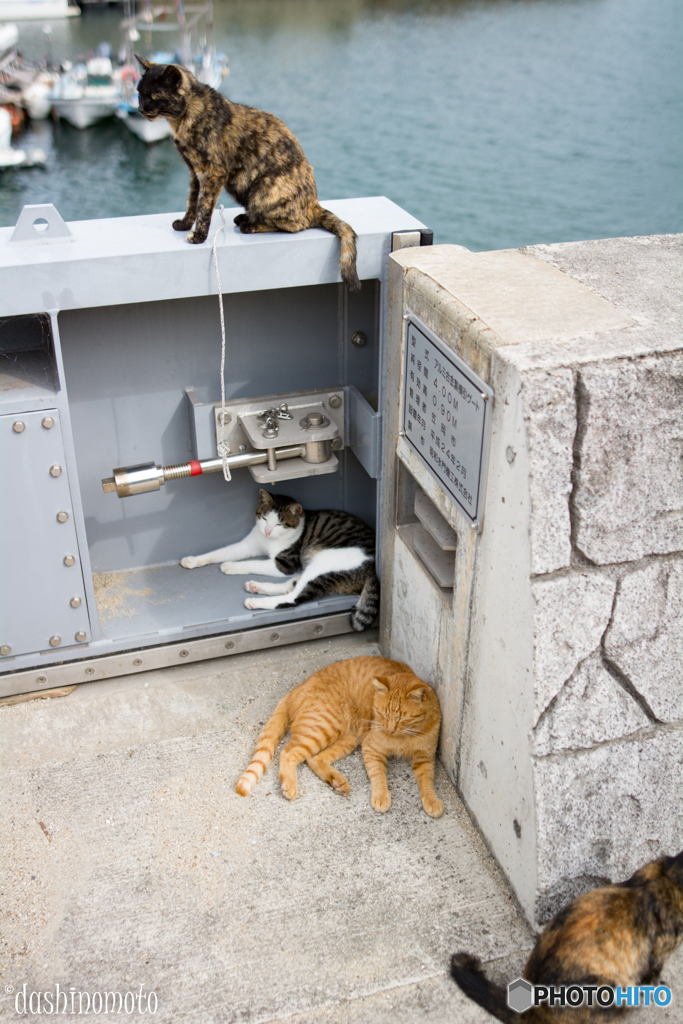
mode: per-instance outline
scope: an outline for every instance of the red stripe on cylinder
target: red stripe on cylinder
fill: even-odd
[[[201,475],[203,472],[201,462],[197,460],[190,461],[191,473],[192,476],[197,475]]]

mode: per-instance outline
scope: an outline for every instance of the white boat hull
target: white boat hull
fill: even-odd
[[[47,20],[53,20],[70,17],[75,17],[81,14],[80,8],[76,6],[71,6],[64,0],[0,0],[0,21]]]
[[[116,103],[109,101],[98,99],[80,98],[82,99],[55,99],[52,103],[54,109],[60,118],[64,118],[75,127],[81,129],[88,128],[99,121],[116,113]]]
[[[146,143],[151,144],[155,142],[160,141],[171,136],[171,129],[168,121],[164,118],[158,118],[154,121],[150,121],[139,115],[124,110],[119,112],[119,116],[128,128],[139,138]]]

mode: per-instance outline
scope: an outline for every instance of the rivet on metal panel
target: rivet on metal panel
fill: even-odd
[[[364,347],[367,342],[367,338],[364,332],[360,331],[357,331],[352,334],[351,339],[351,343],[356,347]]]
[[[75,633],[75,640],[80,643],[85,641],[87,635],[85,631],[80,630]]]
[[[50,645],[54,647],[61,645],[61,637],[57,635],[53,635],[49,640]]]
[[[275,641],[279,639],[279,633],[275,632],[270,635],[270,639],[271,641]]]
[[[59,511],[56,516],[58,522],[64,523],[68,520],[69,516],[68,512],[64,511]]]
[[[143,663],[141,658],[136,658],[133,660],[133,664],[135,667],[139,667]]]
[[[72,567],[75,563],[75,559],[73,555],[69,554],[63,557],[63,563],[68,567]]]
[[[225,643],[225,649],[229,650],[234,648],[235,647],[235,643],[231,641],[229,641]]]
[[[48,680],[47,676],[43,675],[38,675],[36,678],[36,683],[39,685],[43,685],[48,682]]]
[[[181,658],[185,658],[189,656],[189,651],[185,649],[179,651],[179,655]]]
[[[11,652],[11,646],[6,644],[1,646],[0,647],[0,653],[2,656],[6,656],[10,654]]]
[[[62,472],[62,468],[57,464],[53,464],[50,468],[49,472],[52,477],[56,478],[60,476]]]
[[[93,667],[89,667],[85,669],[85,674],[89,676],[91,676],[95,674],[95,670]]]
[[[54,420],[51,416],[47,416],[43,418],[42,423],[43,428],[47,429],[51,429],[54,424]]]
[[[324,628],[323,626],[319,624],[314,627],[314,632],[317,634],[322,633]]]
[[[23,432],[25,428],[25,422],[18,420],[13,423],[13,431],[17,433]]]
[[[81,598],[78,596],[74,596],[70,601],[70,603],[71,607],[76,608],[80,607],[80,606],[82,602]]]
[[[341,396],[337,395],[330,396],[329,403],[330,407],[334,409],[338,409],[342,404],[342,400]]]

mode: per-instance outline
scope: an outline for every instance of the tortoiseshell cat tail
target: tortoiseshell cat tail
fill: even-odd
[[[470,954],[462,952],[453,955],[451,961],[451,975],[458,985],[467,996],[486,1010],[493,1016],[505,1024],[509,1024],[519,1016],[507,1006],[506,993],[501,987],[496,985],[485,976],[478,958]]]
[[[361,288],[356,267],[356,235],[352,227],[319,205],[313,170],[296,137],[280,119],[270,113],[232,102],[216,90],[200,82],[184,67],[173,64],[163,65],[135,56],[145,72],[138,84],[139,113],[150,120],[167,117],[176,147],[189,169],[190,184],[185,215],[172,223],[175,230],[188,232],[187,241],[197,245],[207,240],[215,204],[223,188],[245,209],[233,219],[241,233],[274,232],[296,232],[319,226],[340,238],[340,271],[342,279],[352,292]]]
[[[339,262],[342,279],[351,292],[357,292],[362,288],[357,273],[356,263],[357,259],[356,234],[350,226],[330,212],[322,207],[318,206],[319,212],[318,226],[340,238],[341,253]]]

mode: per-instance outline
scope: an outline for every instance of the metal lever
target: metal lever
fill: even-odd
[[[215,458],[204,460],[196,460],[166,467],[159,467],[153,462],[114,469],[113,476],[102,480],[102,486],[105,493],[116,492],[119,498],[160,489],[167,481],[214,472],[223,471],[223,458]],[[229,469],[266,463],[270,471],[275,471],[277,461],[300,457],[307,463],[321,463],[330,460],[333,442],[329,441],[315,442],[259,451],[253,449],[248,451],[226,456]]]

